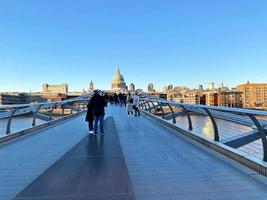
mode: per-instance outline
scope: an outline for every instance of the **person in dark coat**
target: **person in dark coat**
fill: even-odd
[[[92,106],[91,107],[90,100],[87,106],[88,110],[87,108],[86,120],[88,123],[89,130],[89,134],[93,134],[94,133],[93,128],[93,124],[94,118]]]
[[[93,134],[97,135],[98,123],[99,121],[100,125],[100,131],[103,136],[104,134],[104,125],[105,105],[105,101],[104,97],[100,95],[98,91],[94,91],[94,94],[90,101],[90,106],[92,107],[94,119],[94,132]]]
[[[116,106],[117,106],[119,101],[118,97],[119,96],[115,93],[113,97],[114,97],[115,105]]]
[[[109,97],[107,93],[105,93],[104,96],[105,103],[105,107],[109,106],[108,105]]]

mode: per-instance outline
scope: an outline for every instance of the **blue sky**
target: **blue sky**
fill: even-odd
[[[267,0],[261,0],[150,0],[30,0],[0,0],[0,91],[40,91],[43,81],[51,84],[68,83],[71,91],[80,91],[87,86],[92,78],[97,88],[109,89],[111,80],[117,66],[120,67],[127,83],[134,82],[138,88],[145,88],[149,82],[153,82],[158,90],[168,84],[196,87],[200,84],[206,85],[210,82],[218,83],[222,81],[227,85],[231,87],[247,81],[256,82],[267,82]]]

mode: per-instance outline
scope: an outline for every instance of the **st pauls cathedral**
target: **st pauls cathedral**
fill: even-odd
[[[122,74],[121,73],[119,68],[118,68],[114,76],[113,77],[111,85],[111,90],[108,92],[118,92],[116,93],[121,92],[127,92],[127,88],[126,83]],[[93,81],[91,81],[88,88],[88,91],[92,92],[95,88],[94,89],[94,85]]]
[[[123,76],[122,75],[119,68],[118,68],[116,73],[113,78],[111,85],[111,90],[115,92],[125,92],[127,90],[126,83]]]

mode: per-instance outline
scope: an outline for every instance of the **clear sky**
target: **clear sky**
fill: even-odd
[[[261,0],[0,0],[0,91],[40,91],[42,83],[46,82],[50,84],[68,83],[70,91],[80,91],[88,86],[91,78],[94,82],[96,87],[102,89],[110,89],[111,79],[119,65],[127,83],[134,82],[138,88],[145,88],[149,82],[153,82],[158,90],[165,85],[170,84],[183,86],[196,87],[200,84],[206,85],[210,82],[218,83],[222,81],[227,85],[231,87],[249,80],[253,82],[267,82],[267,0]]]

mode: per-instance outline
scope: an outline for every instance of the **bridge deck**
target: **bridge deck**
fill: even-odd
[[[83,120],[84,116],[73,119],[52,128],[1,147],[0,152],[0,199],[10,199],[17,195],[17,199],[36,199],[41,197],[51,199],[74,199],[70,193],[75,194],[78,199],[85,199],[84,195],[96,195],[96,191],[112,196],[114,190],[118,193],[122,193],[121,199],[132,199],[134,194],[136,200],[160,199],[164,200],[179,199],[266,199],[267,191],[266,178],[244,167],[241,167],[236,163],[181,136],[177,136],[175,132],[145,117],[135,118],[128,118],[123,109],[110,107],[107,110],[107,115],[113,117],[114,125],[106,129],[106,135],[102,139],[102,145],[100,135],[94,142],[86,133],[86,127]],[[118,143],[113,146],[117,133],[123,154],[118,155]],[[47,163],[38,161],[43,157],[47,158],[53,156],[56,151],[56,156]],[[91,156],[99,150],[103,154],[96,156]],[[104,195],[98,195],[95,199],[104,199]],[[66,145],[59,150],[55,151],[62,143]],[[117,172],[121,172],[122,176],[118,179]],[[27,146],[29,143],[37,146]],[[28,165],[23,165],[26,159]],[[71,150],[62,157],[63,153]],[[111,173],[115,178],[110,179]],[[56,187],[52,190],[53,182]],[[81,161],[70,162],[75,159]],[[9,187],[14,188],[7,192]],[[122,160],[124,154],[125,164]],[[30,170],[24,170],[27,166]],[[75,144],[79,145],[72,149]],[[55,160],[59,161],[52,165]],[[50,143],[48,138],[50,133]]]

